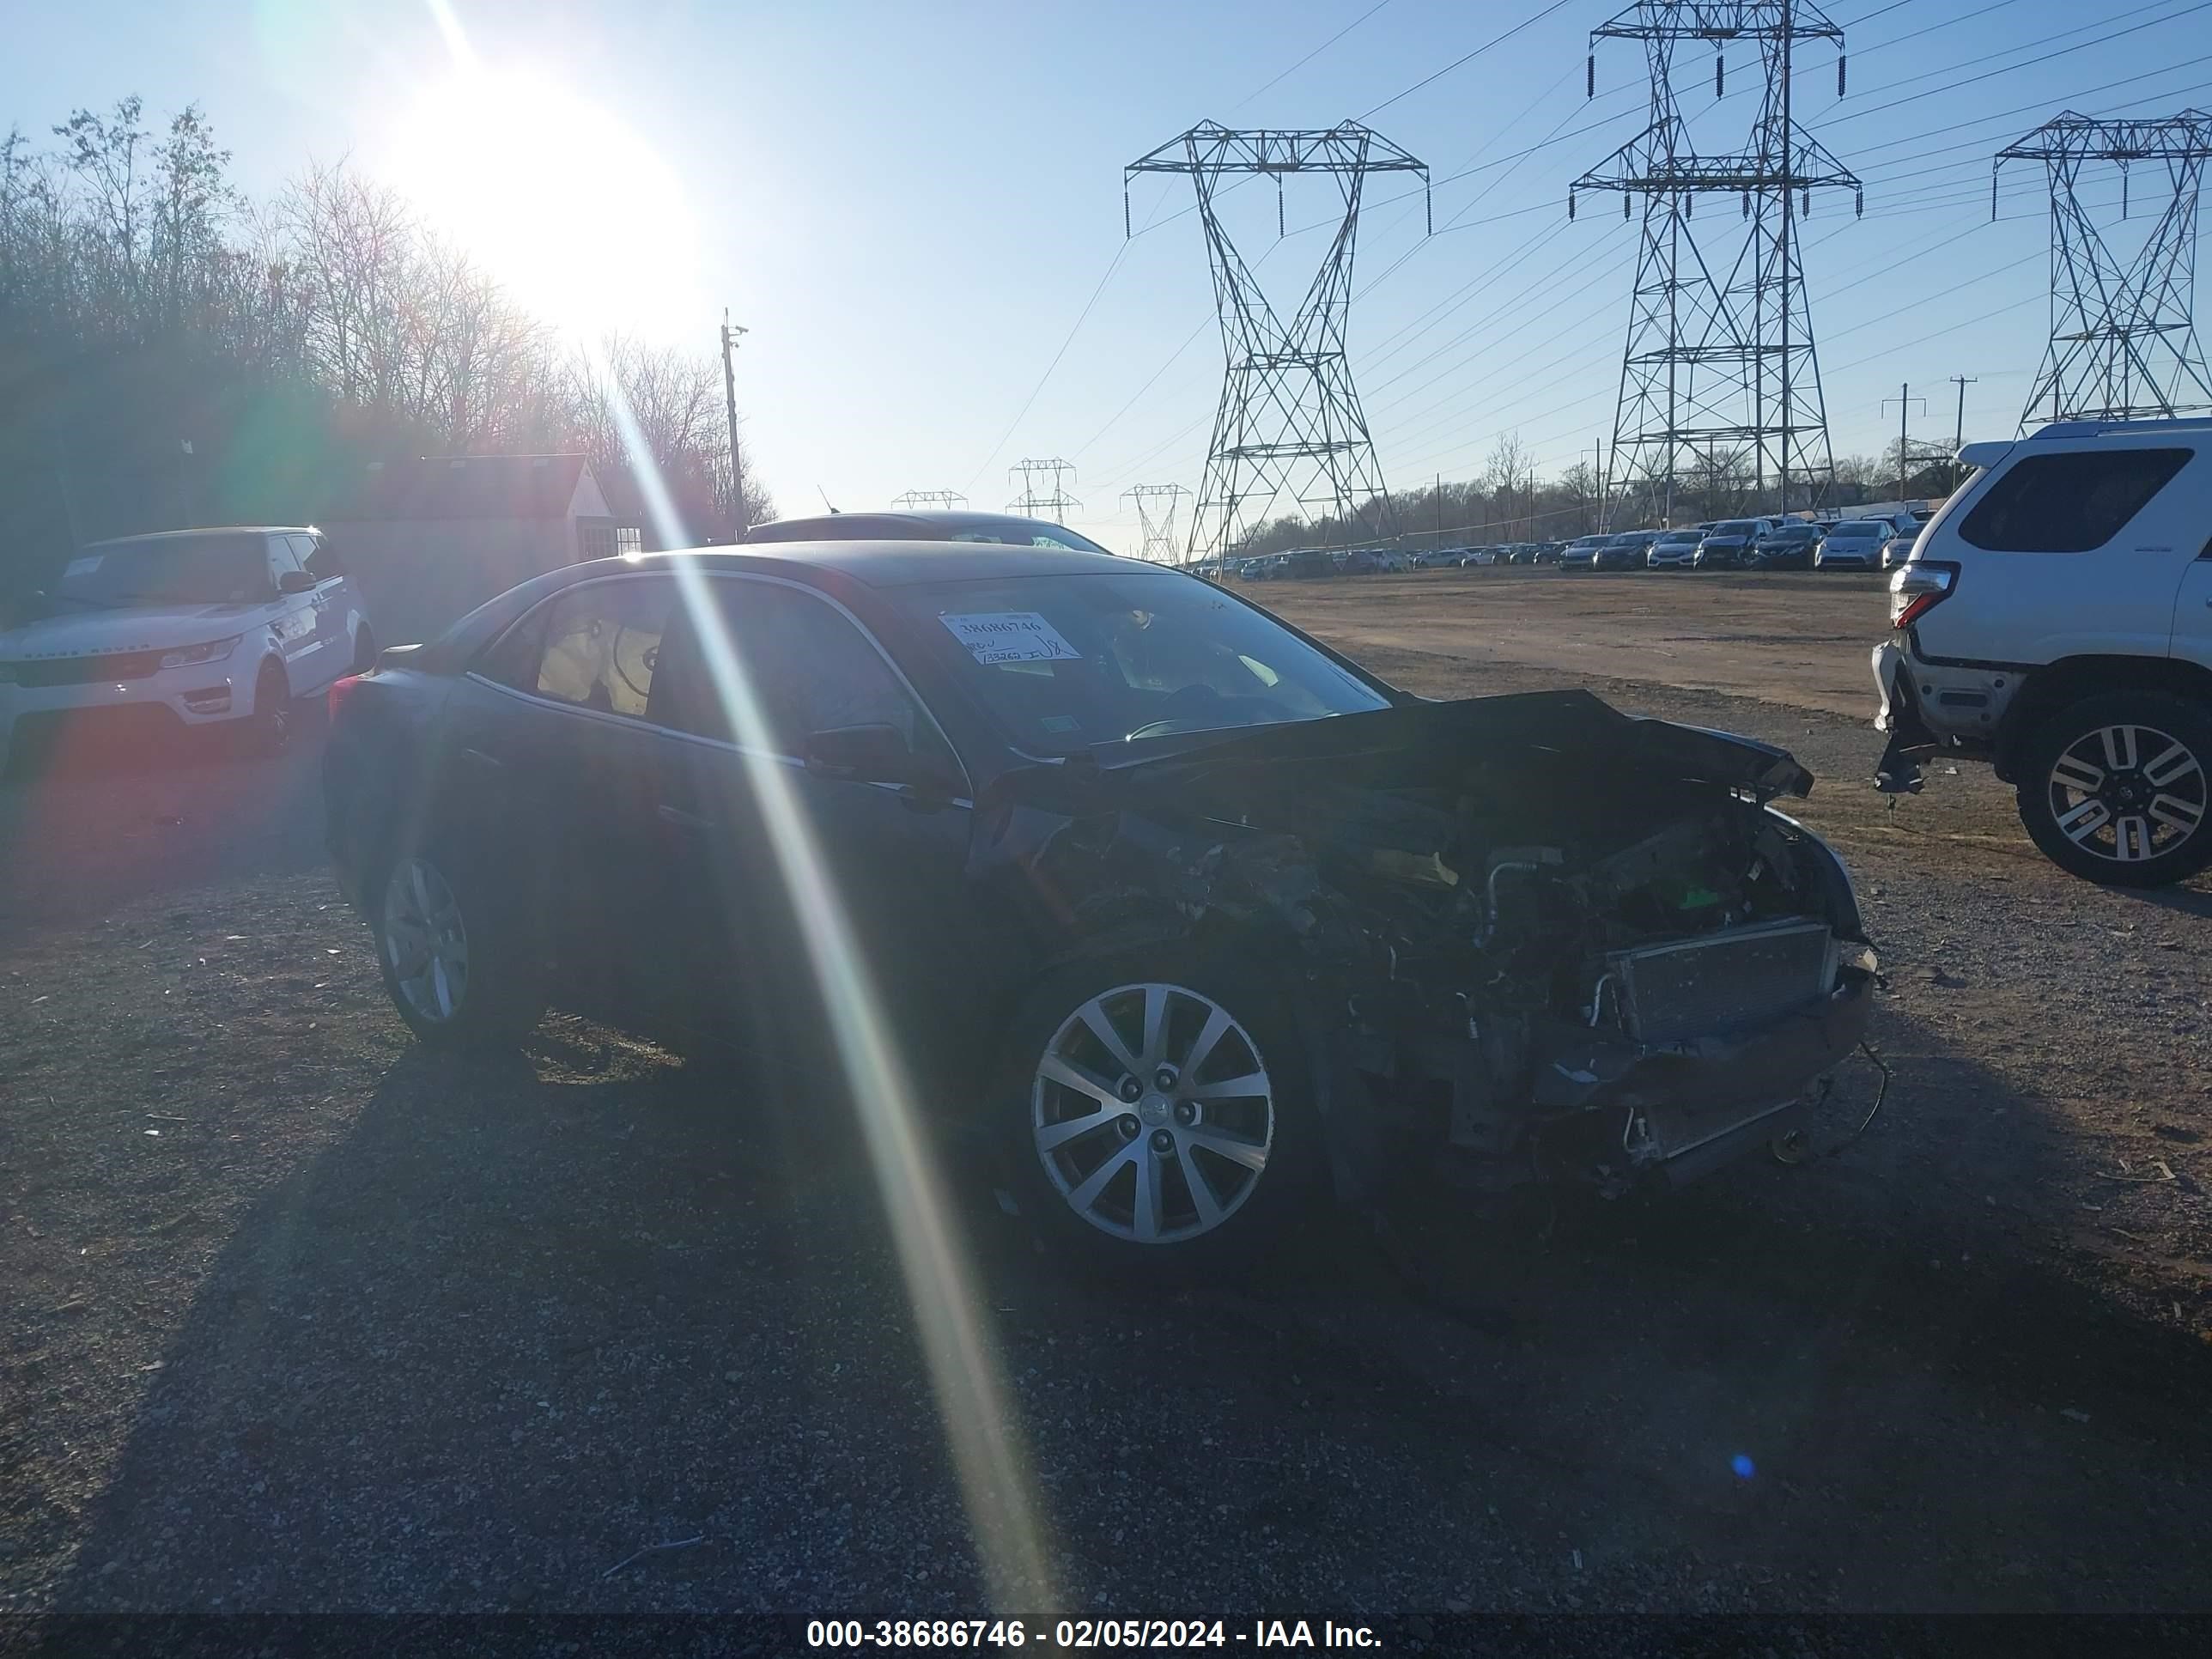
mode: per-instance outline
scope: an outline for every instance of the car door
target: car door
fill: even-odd
[[[313,534],[288,532],[294,556],[317,583],[308,596],[313,607],[315,632],[314,668],[319,683],[326,684],[351,666],[349,592],[342,568]]]
[[[495,867],[558,965],[562,992],[575,1006],[652,1024],[659,1008],[666,931],[679,896],[665,880],[674,836],[653,807],[667,746],[682,741],[660,726],[653,696],[664,634],[678,599],[672,577],[659,572],[580,581],[543,601],[492,645],[449,697],[437,757],[442,832],[465,837],[474,854]]]
[[[271,593],[270,629],[283,658],[291,696],[298,697],[319,688],[328,677],[319,677],[319,613],[312,591],[285,592],[283,585],[287,574],[297,579],[305,569],[288,535],[272,532],[265,537]]]
[[[908,749],[959,776],[950,744],[893,661],[848,611],[817,589],[779,578],[728,575],[708,578],[670,651],[671,672],[680,675],[677,717],[700,739],[665,778],[654,810],[689,836],[671,875],[692,899],[682,965],[696,1027],[819,1075],[835,1074],[841,1035],[874,1018],[916,1073],[940,1066],[975,1006],[975,922],[963,885],[972,809],[963,791],[917,791],[881,781],[810,771],[805,757],[810,733],[841,728],[891,726]]]

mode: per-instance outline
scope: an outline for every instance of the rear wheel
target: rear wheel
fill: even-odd
[[[1082,961],[1048,975],[1015,1020],[1007,1080],[1013,1155],[1026,1210],[1060,1244],[1108,1268],[1175,1267],[1252,1256],[1321,1199],[1319,1128],[1301,1042],[1281,993],[1247,964],[1206,963],[1192,952],[1165,945]]]
[[[2047,716],[2022,750],[2016,799],[2022,823],[2041,851],[2068,872],[2100,884],[2153,888],[2184,879],[2212,863],[2212,829],[2208,829],[2208,766],[2212,766],[2212,722],[2201,705],[2165,692],[2118,691],[2082,699]]]
[[[372,915],[381,975],[398,1012],[420,1040],[441,1046],[509,1046],[535,1025],[544,1009],[541,979],[526,934],[493,882],[476,873],[470,861],[440,849],[406,856],[393,862],[376,888]]]

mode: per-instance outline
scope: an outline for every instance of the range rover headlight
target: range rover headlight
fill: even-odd
[[[160,667],[165,670],[199,665],[228,659],[244,637],[240,635],[167,652],[160,658]]]

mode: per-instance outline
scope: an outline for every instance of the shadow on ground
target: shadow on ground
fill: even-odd
[[[2036,1262],[2020,1236],[2047,1144],[2020,1131],[2032,1104],[1890,1012],[1881,1025],[1899,1080],[1863,1139],[1803,1169],[1756,1164],[1654,1204],[1477,1219],[1443,1200],[1395,1211],[1384,1243],[1358,1217],[1318,1225],[1267,1275],[1182,1286],[1073,1281],[1044,1262],[967,1165],[954,1171],[1061,1583],[1060,1610],[1408,1609],[2089,1608],[2203,1607],[2201,1543],[2212,1531],[2203,1348],[2127,1319]],[[60,1609],[532,1608],[981,1613],[975,1554],[865,1163],[832,1113],[793,1090],[684,1067],[576,1022],[552,1022],[528,1063],[461,1065],[410,1049],[383,1075],[349,1136],[260,1202],[222,1250],[177,1333],[55,1603]],[[1870,1100],[1865,1075],[1839,1091],[1822,1135],[1840,1136]]]

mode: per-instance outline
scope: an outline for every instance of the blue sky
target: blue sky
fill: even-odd
[[[1641,126],[1644,70],[1629,45],[1599,51],[1596,100],[1583,97],[1587,35],[1612,4],[1347,0],[718,4],[699,0],[450,0],[476,58],[599,106],[661,171],[653,191],[612,189],[546,132],[550,203],[582,260],[653,262],[631,329],[710,346],[723,304],[747,327],[739,373],[752,460],[787,511],[880,505],[904,489],[954,489],[993,508],[1014,494],[1006,469],[1025,455],[1073,460],[1077,523],[1119,545],[1135,523],[1121,495],[1134,483],[1198,484],[1222,366],[1204,252],[1182,180],[1140,179],[1131,193],[1138,237],[1123,244],[1121,165],[1206,118],[1233,125],[1325,125],[1355,116],[1431,164],[1437,234],[1423,239],[1420,203],[1380,180],[1362,222],[1352,363],[1387,479],[1473,478],[1500,432],[1515,431],[1553,473],[1610,431],[1635,252],[1634,228],[1594,199],[1569,223],[1565,186]],[[2009,434],[2043,349],[2048,273],[2045,181],[2027,167],[2008,169],[1998,223],[1989,222],[1990,155],[2060,109],[2151,115],[2212,103],[2212,3],[2122,0],[2104,12],[2051,0],[1832,0],[1829,14],[1848,28],[1850,95],[1837,100],[1832,53],[1813,50],[1795,88],[1800,115],[1868,184],[1863,221],[1841,194],[1816,200],[1804,237],[1808,288],[1836,450],[1872,453],[1894,434],[1899,383],[1929,399],[1915,432],[1948,436],[1964,374],[1967,436]],[[139,92],[155,113],[200,101],[250,191],[270,190],[313,157],[392,167],[411,110],[453,70],[451,46],[423,0],[99,0],[17,15],[0,71],[0,117],[40,132],[73,107]],[[1293,179],[1281,244],[1264,187],[1232,201],[1231,226],[1282,303],[1295,301],[1334,222],[1328,185]],[[1717,144],[1750,120],[1753,82],[1740,51],[1717,106],[1702,52],[1677,80],[1696,137]],[[1415,90],[1422,78],[1524,21],[1513,37]],[[2138,222],[2155,185],[2140,175],[2131,188]],[[2116,204],[2116,177],[2087,191]]]

